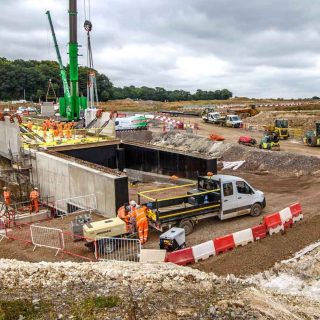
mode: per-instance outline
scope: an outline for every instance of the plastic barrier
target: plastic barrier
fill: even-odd
[[[249,228],[247,229],[236,232],[232,234],[233,236],[234,242],[236,246],[243,246],[248,244],[249,243],[254,241],[252,230]]]
[[[260,225],[255,226],[251,228],[254,240],[257,240],[265,238],[267,234],[267,229],[265,225],[264,224],[260,224]]]
[[[294,224],[296,222],[303,219],[302,209],[300,203],[296,203],[289,206],[291,213],[293,221]]]
[[[166,262],[171,262],[180,265],[184,266],[195,262],[193,255],[192,248],[186,248],[184,249],[168,253],[166,257]]]
[[[193,246],[192,249],[193,255],[195,262],[199,262],[197,261],[202,260],[209,258],[211,256],[215,255],[215,250],[214,245],[212,240],[209,240],[209,241],[202,243],[198,245]]]
[[[213,239],[215,251],[217,255],[221,253],[223,253],[233,249],[234,247],[235,249],[235,243],[232,234],[224,236]]]
[[[284,227],[282,223],[281,218],[279,213],[275,213],[265,216],[264,216],[263,220],[269,233],[269,235],[271,235],[275,233],[277,233],[284,230]]]
[[[293,219],[292,218],[287,221],[283,223],[284,229],[291,228],[293,224]]]
[[[280,211],[279,210],[280,217],[283,224],[287,222],[289,222],[289,220],[292,220],[292,216],[291,211],[289,207],[288,207],[284,209]]]

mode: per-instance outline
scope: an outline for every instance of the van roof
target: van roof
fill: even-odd
[[[243,181],[245,180],[239,177],[230,175],[216,174],[217,175],[209,176],[201,176],[208,179],[212,178],[211,179],[215,181],[219,181],[221,179],[222,182],[229,181],[237,181],[235,180],[240,181],[238,180]]]

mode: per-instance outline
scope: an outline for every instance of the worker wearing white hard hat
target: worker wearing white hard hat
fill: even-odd
[[[130,219],[129,221],[131,228],[131,233],[137,232],[136,231],[136,216],[135,212],[140,206],[133,200],[131,200],[130,203],[130,211],[129,215]]]

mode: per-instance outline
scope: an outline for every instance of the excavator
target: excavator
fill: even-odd
[[[315,131],[308,131],[303,139],[304,143],[309,146],[313,147],[318,146],[320,146],[320,121],[318,121],[315,123],[315,127],[316,125]]]

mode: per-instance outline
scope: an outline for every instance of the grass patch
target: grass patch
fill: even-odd
[[[38,305],[34,305],[31,301],[24,299],[19,299],[17,300],[8,301],[4,300],[0,300],[0,320],[16,320],[23,316],[23,319],[27,320],[40,319],[49,319],[50,315],[52,315],[52,308],[50,304],[41,300]],[[46,317],[41,317],[44,316]]]
[[[99,319],[94,315],[96,310],[97,313],[99,310],[108,309],[118,306],[121,300],[118,296],[100,296],[96,297],[89,297],[78,303],[73,305],[71,314],[75,317],[75,320],[90,320]]]

